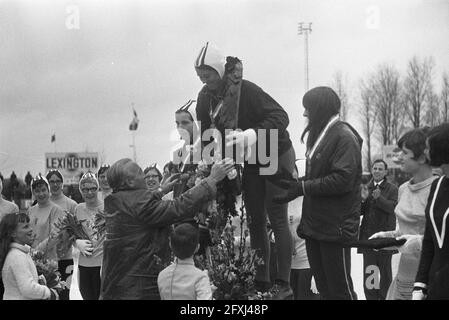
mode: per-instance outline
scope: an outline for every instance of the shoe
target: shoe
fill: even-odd
[[[290,286],[291,285],[287,285],[275,284],[270,291],[272,295],[272,300],[293,300],[293,292]]]

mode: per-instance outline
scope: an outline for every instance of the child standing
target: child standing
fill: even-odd
[[[212,291],[207,271],[203,271],[195,267],[193,257],[194,253],[199,249],[199,233],[197,228],[188,223],[182,223],[176,227],[170,237],[170,246],[176,258],[172,264],[160,272],[157,280],[160,294],[162,300],[212,300]]]

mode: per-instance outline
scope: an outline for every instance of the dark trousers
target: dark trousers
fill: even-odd
[[[4,288],[4,287],[1,277],[0,278],[0,300],[3,300]]]
[[[67,288],[59,292],[59,300],[70,300],[70,282],[72,281],[67,280],[70,276],[70,280],[73,273],[73,263],[74,265],[73,259],[67,259],[63,260],[59,260],[58,263],[58,271],[60,272],[61,278],[62,281],[66,281],[67,287]]]
[[[379,253],[375,251],[363,253],[364,283],[364,291],[366,300],[385,300],[392,280],[392,269],[391,264],[392,254]]]
[[[289,228],[287,208],[289,204],[276,204],[272,202],[272,197],[284,191],[266,180],[266,176],[260,175],[259,170],[252,168],[245,168],[243,174],[243,196],[247,213],[248,223],[250,234],[251,246],[265,262],[263,265],[259,265],[256,270],[255,281],[270,283],[270,243],[267,232],[267,213],[274,235],[277,254],[277,271],[276,279],[289,283],[292,252],[292,240]],[[279,170],[285,169],[292,173],[294,167],[295,153],[293,147],[278,158],[278,166]]]
[[[319,294],[315,294],[310,290],[311,285],[312,273],[310,268],[308,269],[292,269],[290,276],[290,285],[293,291],[294,296],[294,300],[319,300]]]
[[[97,300],[99,299],[101,284],[100,270],[101,268],[100,266],[96,267],[89,267],[79,266],[79,287],[83,300]]]
[[[339,244],[320,241],[310,239],[306,239],[306,248],[309,262],[320,296],[322,300],[358,300],[353,288],[352,279],[350,274],[351,264],[351,255],[350,248],[345,248]]]

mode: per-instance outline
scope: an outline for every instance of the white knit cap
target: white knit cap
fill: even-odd
[[[194,63],[195,68],[203,66],[207,66],[211,67],[216,70],[222,79],[225,71],[226,58],[216,46],[207,42],[205,46],[202,47],[200,52]]]

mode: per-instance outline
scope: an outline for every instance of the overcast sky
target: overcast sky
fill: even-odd
[[[33,175],[44,170],[44,153],[56,151],[49,138],[56,133],[56,150],[60,152],[98,151],[103,162],[111,163],[123,157],[132,157],[131,136],[128,126],[132,119],[132,101],[140,120],[136,141],[138,163],[144,167],[155,161],[161,166],[169,160],[170,150],[178,139],[174,122],[174,111],[189,99],[195,99],[202,85],[194,71],[193,62],[201,47],[207,41],[214,42],[226,54],[240,57],[243,61],[245,78],[258,84],[285,108],[290,117],[290,131],[298,157],[303,157],[305,147],[298,142],[303,126],[301,99],[304,93],[304,37],[297,34],[298,21],[312,22],[312,33],[309,38],[310,59],[310,87],[330,84],[333,75],[338,69],[346,74],[355,109],[357,100],[357,82],[381,62],[393,63],[404,75],[407,61],[414,55],[421,57],[433,56],[436,64],[434,75],[435,84],[439,90],[443,70],[449,71],[449,0],[284,0],[280,1],[256,0],[167,0],[162,1],[138,0],[51,0],[0,1],[0,172],[8,177],[13,169],[22,177],[29,169]],[[357,127],[356,111],[352,111],[351,122]]]

